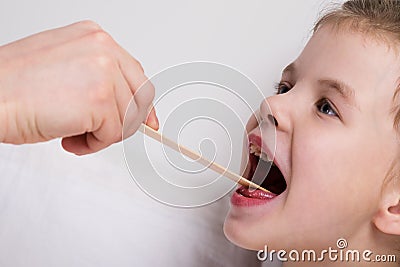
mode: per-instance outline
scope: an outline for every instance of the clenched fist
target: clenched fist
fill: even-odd
[[[111,36],[94,23],[89,21],[84,21],[61,28],[40,33],[0,47],[0,142],[17,144],[41,142],[61,137],[64,150],[80,155],[95,152],[121,140],[125,113],[131,100],[130,112],[126,115],[124,137],[132,135],[143,121],[152,127],[158,129],[158,121],[152,106],[154,88],[147,79],[140,64],[113,40]]]

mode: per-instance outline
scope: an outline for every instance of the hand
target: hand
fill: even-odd
[[[138,89],[147,79],[139,62],[132,57],[113,40],[110,35],[93,22],[84,21],[61,28],[40,33],[0,47],[0,142],[18,144],[40,142],[62,137],[62,145],[65,150],[80,155],[95,152],[121,140],[125,112],[132,98],[130,111],[125,122],[129,127],[124,134],[124,138],[134,133],[142,122],[146,121],[148,125],[156,129],[158,128],[158,121],[151,103],[154,97],[154,88],[149,81],[139,91]]]

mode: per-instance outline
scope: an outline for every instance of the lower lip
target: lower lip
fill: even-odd
[[[238,191],[245,190],[243,186],[234,192],[231,198],[231,204],[235,206],[246,207],[263,205],[268,203],[272,201],[273,199],[277,197],[277,195],[271,193],[269,194],[266,193],[261,191],[262,190],[257,190],[251,193],[253,195],[250,197],[246,196],[239,193],[238,192]]]

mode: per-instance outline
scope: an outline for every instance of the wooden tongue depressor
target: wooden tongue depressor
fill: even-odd
[[[226,177],[239,184],[251,188],[255,189],[259,189],[265,192],[270,193],[268,190],[258,185],[235,173],[234,173],[220,165],[203,157],[197,153],[165,137],[160,133],[156,131],[150,127],[142,123],[139,128],[140,131],[146,135],[175,150],[176,151],[183,154],[188,157],[192,159]]]

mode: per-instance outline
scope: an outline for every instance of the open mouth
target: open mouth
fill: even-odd
[[[249,146],[249,157],[247,165],[246,170],[243,176],[247,179],[250,180],[271,192],[272,194],[266,193],[260,190],[253,190],[243,186],[236,190],[237,193],[245,197],[251,198],[264,199],[270,199],[275,197],[279,195],[285,191],[287,187],[286,181],[281,171],[272,158],[262,151],[260,146],[254,142],[250,141]]]

